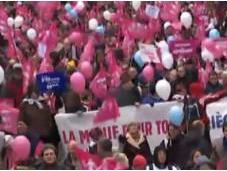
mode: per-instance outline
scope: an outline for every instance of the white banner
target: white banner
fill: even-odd
[[[210,128],[211,128],[210,132],[210,136],[212,141],[223,136],[222,130],[222,126],[224,121],[227,120],[227,97],[225,97],[215,102],[208,104],[206,108],[206,112],[210,120]]]
[[[166,137],[168,122],[168,112],[172,105],[177,105],[183,107],[183,104],[174,101],[174,102],[157,103],[152,107],[149,105],[143,105],[137,108],[133,106],[121,107],[120,112],[121,116],[116,120],[111,120],[97,124],[94,124],[93,121],[96,111],[89,112],[79,116],[76,114],[56,114],[55,118],[64,148],[66,149],[66,145],[71,139],[75,139],[79,144],[83,148],[87,148],[90,140],[89,131],[93,128],[98,126],[102,129],[106,137],[112,140],[114,146],[118,148],[118,136],[121,134],[125,134],[127,129],[128,124],[133,121],[139,123],[140,129],[147,137],[152,150],[156,146]]]

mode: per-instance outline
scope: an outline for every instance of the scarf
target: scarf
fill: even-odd
[[[143,135],[144,134],[140,133],[140,137],[138,142],[133,139],[129,133],[126,134],[127,141],[128,143],[137,148],[140,149],[140,146],[139,146],[143,141],[144,143],[144,139],[145,140]]]

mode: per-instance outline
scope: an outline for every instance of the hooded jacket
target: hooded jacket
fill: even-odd
[[[160,145],[161,146],[157,146],[154,150],[153,161],[153,163],[149,165],[149,170],[177,170],[176,167],[173,166],[169,164],[167,155],[167,151],[166,151],[165,147],[164,147]],[[163,164],[160,163],[158,159],[158,154],[160,151],[164,151],[166,154],[166,162]]]

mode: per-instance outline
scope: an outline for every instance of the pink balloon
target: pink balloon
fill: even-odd
[[[223,55],[223,51],[224,51],[219,45],[215,45],[214,48],[214,50],[210,53],[214,53],[213,54],[215,58],[219,58]]]
[[[13,141],[11,144],[11,146],[14,156],[17,162],[18,161],[23,161],[28,159],[30,154],[31,145],[29,140],[24,136],[17,136]]]
[[[86,79],[88,79],[92,77],[93,71],[92,67],[90,63],[86,61],[85,61],[81,63],[79,69],[80,67],[80,72],[84,75]]]
[[[72,74],[70,78],[71,87],[73,90],[74,91],[77,93],[81,94],[85,89],[85,79],[83,75],[79,72],[76,72]]]
[[[202,48],[205,48],[209,50],[210,51],[212,51],[214,48],[215,44],[213,40],[209,39],[205,39],[202,43]]]
[[[82,45],[84,41],[84,35],[82,33],[75,31],[76,32],[72,32],[70,36],[68,37],[69,41],[76,44],[77,45]]]
[[[148,65],[143,69],[142,73],[144,77],[146,80],[147,81],[151,81],[153,79],[154,75],[154,71],[152,67],[153,66]]]

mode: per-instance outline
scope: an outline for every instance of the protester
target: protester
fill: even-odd
[[[162,146],[157,146],[154,150],[154,152],[153,163],[150,163],[149,166],[149,170],[177,170],[177,168],[169,164],[167,158],[167,154],[166,149]]]
[[[117,99],[119,106],[135,105],[140,99],[140,95],[138,89],[133,83],[128,73],[124,73],[121,78],[122,83],[118,90]]]
[[[138,126],[136,123],[133,122],[128,125],[128,131],[125,138],[126,138],[124,144],[123,153],[125,153],[128,158],[129,162],[129,166],[131,169],[133,162],[133,160],[137,154],[139,154],[145,157],[148,163],[152,162],[152,156],[150,148],[147,140],[145,136],[139,131]]]
[[[218,81],[218,76],[216,72],[212,72],[209,77],[209,80],[207,84],[205,92],[208,93],[214,93],[222,89],[223,88],[222,86]]]
[[[90,136],[92,139],[92,140],[89,145],[89,152],[92,154],[97,154],[97,143],[99,140],[100,139],[103,137],[102,132],[102,130],[98,127],[95,128],[90,131]]]
[[[70,141],[68,145],[68,152],[67,156],[64,161],[64,165],[67,169],[74,170],[79,170],[81,169],[81,165],[79,160],[75,154],[76,146],[77,148],[77,143],[74,141]]]
[[[123,153],[117,153],[113,155],[115,156],[114,157],[117,162],[121,165],[122,168],[123,166],[123,170],[128,170],[129,166],[129,162],[127,156]]]
[[[226,4],[221,2],[146,2],[137,1],[129,2],[119,1],[93,2],[82,1],[72,2],[9,2],[0,2],[0,131],[5,132],[1,137],[1,143],[5,136],[6,141],[0,147],[6,169],[23,169],[30,168],[30,159],[36,169],[120,169],[145,169],[152,164],[152,169],[175,169],[175,167],[186,168],[207,169],[214,168],[212,164],[217,164],[221,168],[225,168],[225,137],[225,122],[223,126],[224,136],[216,135],[222,138],[214,141],[213,131],[218,134],[221,118],[225,121],[224,112],[220,118],[213,110],[214,115],[210,116],[206,105],[226,96],[227,80],[226,40],[227,16],[225,12],[227,8]],[[168,118],[162,118],[162,123],[144,120],[144,124],[139,129],[136,123],[125,123],[121,123],[121,114],[123,109],[128,112],[128,118],[137,122],[137,117],[130,117],[130,105],[139,118],[141,108],[156,110],[156,103],[171,104],[171,101],[178,101],[177,105],[184,108],[182,112],[177,108]],[[11,142],[18,136],[26,136],[31,146],[26,148],[29,156],[29,160],[14,162]],[[95,117],[94,123],[83,122],[85,130],[73,130],[68,133],[67,126],[60,128],[57,118],[60,114],[70,118],[75,116],[75,126],[82,118]],[[152,156],[153,148],[157,146],[156,142],[150,142],[148,138],[156,138],[156,125],[163,129],[158,129],[157,141],[167,133],[168,135],[154,151],[154,161]],[[127,132],[122,125],[123,133],[115,125],[105,130],[106,122],[113,120],[119,123],[129,125]],[[59,157],[65,157],[63,167],[56,151],[60,151],[60,144],[69,144],[67,153]],[[68,142],[72,139],[78,140],[78,145],[89,150],[81,151],[76,148],[75,142]],[[120,145],[115,147],[115,139],[126,132],[126,134],[119,137]],[[90,161],[92,157],[102,160],[102,165],[98,162]],[[149,123],[152,123],[152,132],[148,133]],[[113,155],[113,143],[118,155]],[[214,158],[215,148],[220,156]],[[55,145],[47,145],[43,147],[44,143],[50,143]],[[39,159],[40,149],[44,149]],[[170,123],[167,128],[164,123]]]
[[[192,124],[191,128],[189,128],[189,132],[188,133],[185,137],[182,143],[182,149],[183,147],[187,147],[186,149],[182,150],[181,151],[181,156],[183,159],[182,167],[183,169],[186,164],[185,162],[189,160],[190,156],[189,156],[192,152],[195,149],[199,148],[203,154],[207,156],[207,157],[211,157],[212,151],[212,147],[210,143],[205,137],[205,127],[202,121],[194,121]]]
[[[184,139],[184,135],[182,133],[180,128],[171,124],[170,124],[168,128],[168,134],[167,138],[162,141],[160,145],[161,146],[163,146],[167,151],[167,162],[168,160],[170,165],[171,164],[173,165],[182,168],[183,156],[181,156],[181,150],[183,150],[182,143]]]
[[[203,155],[202,154],[202,153],[200,149],[196,149],[193,151],[192,152],[190,156],[190,158],[187,163],[186,169],[189,169],[190,170],[195,168],[197,163],[198,158]]]
[[[42,160],[39,166],[36,166],[36,169],[41,170],[61,170],[65,169],[65,167],[58,163],[57,158],[57,151],[55,147],[53,145],[49,144],[45,144],[45,145],[42,150],[41,156],[41,160]]]
[[[103,138],[102,138],[98,141],[97,146],[97,153],[99,157],[103,159],[107,157],[112,157],[113,153],[112,152],[112,143],[109,139]]]
[[[203,155],[199,157],[198,158],[196,163],[196,167],[193,169],[202,170],[215,170],[216,168],[213,162],[208,158],[206,157],[208,156]]]

